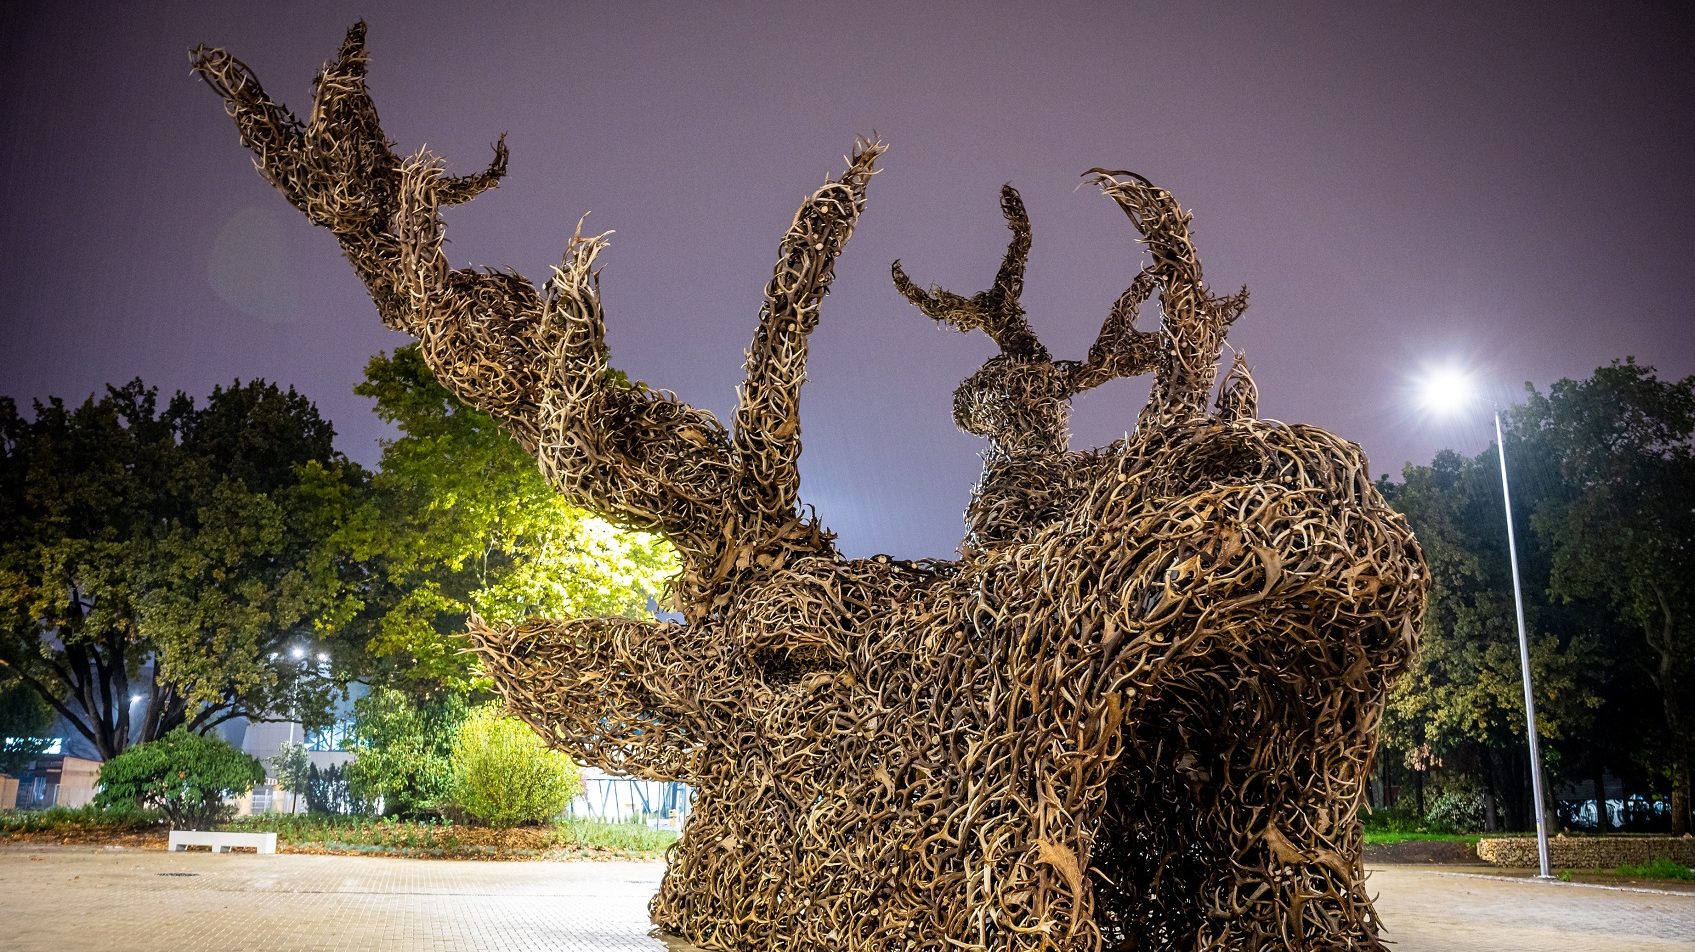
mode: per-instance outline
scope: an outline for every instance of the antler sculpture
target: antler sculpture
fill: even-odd
[[[1226,330],[1247,300],[1207,292],[1181,210],[1166,192],[1129,173],[1097,173],[1150,247],[1153,260],[1116,303],[1086,361],[1053,361],[1030,329],[1018,300],[1029,242],[1028,215],[1010,186],[1001,200],[1014,239],[993,287],[974,298],[917,289],[896,265],[896,287],[932,318],[990,334],[1002,351],[959,389],[955,418],[991,442],[961,561],[846,560],[797,501],[798,389],[833,263],[859,217],[881,143],[858,142],[843,174],[805,199],[779,249],[732,425],[610,372],[594,263],[606,240],[577,234],[544,289],[513,273],[449,269],[438,209],[495,186],[506,165],[503,144],[486,172],[455,179],[427,152],[401,158],[383,135],[367,91],[362,24],[318,79],[313,111],[303,123],[266,97],[248,68],[221,50],[197,49],[193,67],[222,97],[263,174],[312,219],[334,231],[388,324],[418,336],[428,364],[464,401],[495,414],[533,454],[561,494],[622,524],[665,532],[683,557],[676,590],[684,624],[615,619],[535,620],[499,631],[472,621],[473,641],[511,707],[555,745],[606,769],[694,783],[699,801],[650,910],[657,924],[712,949],[1380,949],[1361,868],[1357,810],[1386,689],[1413,649],[1424,596],[1423,560],[1404,524],[1377,496],[1357,447],[1317,429],[1256,420],[1254,385],[1239,357],[1213,415],[1206,411]],[[1065,451],[1069,397],[1116,375],[1155,373],[1150,404],[1127,439],[1087,454]],[[1157,332],[1135,329],[1136,310],[1158,290],[1163,318]]]

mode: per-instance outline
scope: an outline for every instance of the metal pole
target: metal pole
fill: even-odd
[[[1538,878],[1551,879],[1540,757],[1533,696],[1523,598],[1518,565],[1504,441],[1498,408],[1494,413],[1494,425],[1501,472],[1514,597],[1525,709],[1527,718],[1529,752],[1540,871]]]

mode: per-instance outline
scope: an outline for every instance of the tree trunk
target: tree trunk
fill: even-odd
[[[1604,781],[1604,769],[1597,759],[1592,769],[1592,778],[1596,816],[1596,833],[1605,834],[1611,831],[1611,825],[1607,810],[1607,802]]]
[[[1671,833],[1675,836],[1682,836],[1691,833],[1690,811],[1691,807],[1690,771],[1688,767],[1688,759],[1686,755],[1679,758],[1683,763],[1673,765],[1670,806],[1671,812]]]

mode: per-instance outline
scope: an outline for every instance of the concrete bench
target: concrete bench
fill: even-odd
[[[180,830],[173,830],[169,832],[168,851],[184,851],[190,846],[209,846],[214,853],[227,852],[234,847],[252,847],[260,854],[275,854],[277,834]]]

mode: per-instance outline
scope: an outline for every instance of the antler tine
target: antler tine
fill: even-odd
[[[1031,244],[1029,219],[1020,195],[1012,185],[1002,186],[1001,209],[1012,236],[994,283],[989,289],[967,298],[933,285],[927,292],[917,287],[905,273],[898,259],[891,265],[891,273],[896,289],[923,313],[935,320],[952,325],[963,332],[982,330],[997,344],[1005,355],[1024,360],[1047,360],[1050,356],[1028,324],[1020,301],[1024,272]]]
[[[1024,275],[1032,242],[1032,234],[1028,214],[1020,194],[1010,183],[1005,183],[1001,191],[1001,211],[1012,236],[993,285],[987,294],[991,313],[1016,311],[1024,331],[1028,332],[1021,305]]]
[[[459,204],[469,201],[485,191],[498,186],[507,173],[509,152],[505,142],[506,137],[503,132],[493,147],[495,155],[487,168],[480,172],[464,176],[444,177],[437,185],[438,201],[443,206]]]
[[[867,187],[875,173],[875,161],[888,147],[876,137],[856,140],[840,178],[829,179],[801,205],[779,247],[779,257],[766,288],[759,329],[749,349],[732,430],[732,442],[740,473],[736,503],[748,536],[758,537],[770,530],[785,531],[794,522],[799,486],[799,393],[805,379],[808,337],[818,324],[821,304],[833,278],[835,261],[850,236],[865,205]],[[768,540],[750,537],[746,542],[757,545]]]
[[[1218,364],[1228,326],[1242,313],[1247,303],[1246,289],[1226,298],[1213,297],[1202,280],[1201,265],[1190,234],[1190,218],[1169,192],[1134,173],[1096,168],[1084,173],[1123,209],[1151,252],[1153,261],[1148,271],[1159,286],[1164,325],[1156,357],[1156,383],[1142,419],[1170,423],[1205,415],[1207,399],[1218,373]]]
[[[1082,392],[1115,378],[1145,374],[1156,368],[1158,350],[1158,335],[1152,332],[1139,330],[1134,326],[1139,307],[1151,296],[1156,284],[1151,270],[1143,269],[1115,302],[1085,360],[1075,365],[1067,382],[1066,391],[1070,395]]]

